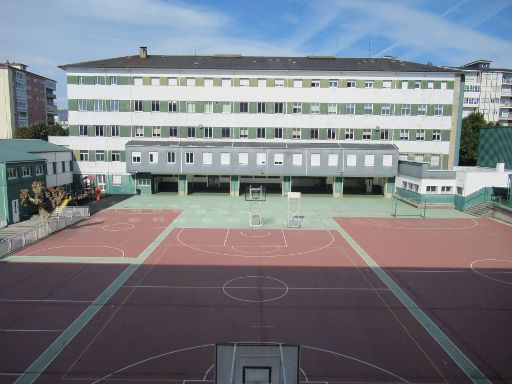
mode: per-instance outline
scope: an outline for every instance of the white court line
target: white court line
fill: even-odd
[[[61,246],[57,246],[39,249],[30,252],[23,255],[17,255],[20,256],[28,256],[37,252],[45,251],[54,249],[69,248],[108,248],[113,249],[118,251],[122,254],[121,258],[124,258],[125,256],[124,250],[121,249],[116,247],[101,245],[89,245],[85,246],[75,245],[65,245]],[[58,257],[60,256],[55,256]]]
[[[237,248],[240,247],[246,247],[246,246],[239,245],[237,246],[231,246],[231,248],[235,251],[247,254],[254,253],[262,253],[267,254],[280,250],[281,246],[247,246],[247,247],[256,248],[254,251],[249,251],[251,250],[245,251]],[[267,251],[262,251],[261,248],[271,248]]]
[[[386,224],[382,224],[369,221],[361,218],[355,219],[358,220],[369,225],[393,229],[421,230],[460,230],[469,229],[479,226],[478,221],[472,218],[456,219],[454,220],[469,220],[473,222],[473,224],[469,226],[457,227],[414,227],[398,226]],[[400,219],[393,219],[396,220],[402,220]]]
[[[493,261],[506,262],[511,263],[511,267],[512,266],[512,262],[511,260],[493,259],[483,259],[479,260],[476,260],[472,262],[471,262],[470,266],[472,271],[473,271],[479,275],[487,279],[494,280],[494,281],[509,285],[512,285],[512,282],[503,280],[488,276],[490,274],[485,274],[482,272],[477,271],[474,266],[474,264],[481,262],[489,261]],[[498,273],[500,272],[496,272],[494,273]]]
[[[250,328],[275,328],[275,326],[271,325],[250,325]]]
[[[226,247],[226,243],[229,235],[229,229],[228,227],[224,241],[223,246]]]
[[[288,290],[323,291],[321,290],[332,291],[371,291],[369,292],[378,291],[389,291],[389,288],[376,288],[354,287],[289,287]],[[223,286],[171,286],[149,285],[125,285],[122,287],[129,288],[156,289],[193,289],[216,290],[220,290],[224,288]],[[229,289],[253,289],[276,290],[284,290],[284,287],[271,287],[241,286],[230,286]]]
[[[271,233],[270,231],[263,235],[256,235],[258,236],[248,235],[246,234],[242,231],[240,231],[240,234],[245,237],[250,238],[259,238],[268,237],[272,234]],[[254,230],[257,231],[257,230],[258,229]]]
[[[67,304],[65,303],[76,304],[88,304],[93,302],[93,301],[71,300],[61,300],[55,299],[57,300],[49,299],[0,299],[0,303],[62,303]]]
[[[288,247],[287,240],[283,229],[281,229],[281,233],[282,233],[285,244],[285,247]]]
[[[58,333],[63,332],[63,330],[59,330],[41,329],[0,329],[0,332],[60,332]]]

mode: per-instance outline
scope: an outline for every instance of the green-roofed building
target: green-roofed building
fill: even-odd
[[[41,181],[48,187],[64,186],[69,189],[72,183],[72,166],[71,159],[72,153],[69,149],[41,140],[0,140],[0,227],[20,221],[33,213],[31,208],[21,206],[19,197],[21,189],[26,188],[30,189],[32,182],[36,180]]]
[[[479,148],[478,151],[477,165],[483,167],[489,167],[494,168],[499,163],[505,163],[505,169],[512,169],[512,127],[488,127],[480,130]]]

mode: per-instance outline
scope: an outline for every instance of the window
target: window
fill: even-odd
[[[401,109],[401,115],[405,116],[409,116],[410,115],[411,105],[409,104],[402,104]]]
[[[239,105],[240,113],[247,113],[249,112],[248,103],[249,102],[240,102]]]
[[[302,154],[298,153],[299,154],[296,153],[292,154],[292,164],[295,166],[302,166]]]
[[[285,156],[281,153],[277,153],[275,154],[274,155],[274,165],[283,165],[284,157]]]
[[[207,87],[213,87],[213,78],[205,78],[204,81],[204,86]]]
[[[212,153],[210,152],[203,152],[202,157],[202,164],[205,165],[212,165]]]
[[[101,77],[99,76],[95,76],[94,79],[94,84],[97,85],[101,85]]]
[[[438,155],[431,155],[430,164],[433,167],[438,167],[440,164],[440,156]]]
[[[231,113],[231,104],[229,103],[223,103],[222,106],[222,113]]]
[[[301,137],[301,129],[299,128],[293,128],[292,131],[292,139],[300,139]]]
[[[104,101],[102,100],[93,100],[93,110],[96,111],[103,111],[104,109]]]
[[[17,168],[8,168],[8,179],[13,179],[18,177],[18,173]]]
[[[415,89],[421,89],[421,81],[415,81],[414,86]]]
[[[381,164],[385,167],[391,167],[392,165],[393,156],[391,155],[383,155],[383,164]]]
[[[196,134],[195,127],[190,127],[190,125],[187,129],[187,138],[195,138],[196,136]]]
[[[437,186],[428,186],[427,184],[426,188],[426,192],[429,193],[436,193],[437,191]]]
[[[452,187],[450,186],[441,186],[441,193],[451,193],[452,191]]]
[[[122,183],[122,179],[121,175],[112,175],[112,184],[115,186],[120,186]]]
[[[112,151],[111,154],[111,161],[114,162],[119,162],[120,160],[120,151]]]
[[[355,104],[346,104],[346,114],[349,115],[354,115],[355,113]]]
[[[384,80],[383,83],[383,88],[387,89],[391,89],[392,85],[392,81],[390,80]]]
[[[110,100],[109,103],[110,111],[114,112],[118,112],[119,110],[119,100]]]
[[[320,112],[320,103],[311,103],[310,108],[310,114],[319,114]]]
[[[117,77],[115,76],[111,76],[110,75],[109,80],[110,85],[117,85]]]
[[[266,79],[258,79],[257,82],[258,87],[266,87]]]
[[[152,128],[152,137],[161,137],[161,127],[156,127],[156,126]]]
[[[114,125],[110,127],[110,132],[112,137],[119,137],[120,135],[120,126],[116,125]]]
[[[240,128],[240,138],[248,138],[248,128]]]
[[[239,165],[248,165],[248,153],[239,153],[238,159]]]
[[[144,137],[144,128],[141,126],[136,126],[135,129],[135,137]]]
[[[407,154],[399,154],[399,160],[401,160],[406,161],[408,158]]]
[[[149,152],[149,162],[150,164],[154,164],[158,163],[158,152]]]
[[[284,79],[275,79],[275,87],[284,87]]]
[[[176,153],[174,152],[167,152],[167,163],[172,163],[172,164],[176,163]]]
[[[413,161],[417,162],[422,163],[424,159],[424,156],[422,154],[418,154],[416,155],[415,156],[415,160]]]
[[[447,90],[447,83],[446,81],[442,81],[441,84],[441,89],[445,90],[446,88]]]
[[[132,152],[132,163],[141,163],[141,152]]]
[[[365,166],[374,166],[374,161],[375,155],[365,155],[364,159],[366,160],[364,162]]]
[[[243,87],[249,87],[250,83],[248,78],[240,78],[240,86]]]
[[[314,128],[310,129],[310,138],[313,139],[318,139],[319,137],[319,129],[317,128]]]
[[[373,104],[364,104],[364,107],[363,112],[365,115],[369,115],[373,114]]]
[[[362,139],[365,140],[371,140],[372,132],[372,130],[370,129],[364,129],[362,135]]]
[[[228,127],[223,127],[221,130],[221,137],[224,138],[230,138],[231,136],[231,129]]]
[[[404,89],[408,89],[408,81],[402,81],[401,84],[401,88]]]
[[[230,165],[230,153],[226,152],[222,152],[221,155],[221,165]]]
[[[328,157],[328,166],[337,166],[338,164],[338,154],[329,154]]]
[[[194,164],[194,153],[192,152],[186,152],[185,155],[185,164]]]
[[[331,115],[336,115],[337,113],[337,104],[335,103],[328,103],[328,114]]]
[[[80,151],[79,160],[82,161],[89,161],[89,154],[87,150],[82,150]]]
[[[168,85],[171,86],[177,86],[178,84],[177,78],[175,77],[169,77],[168,80]]]
[[[137,112],[142,112],[143,110],[143,101],[141,100],[136,100],[132,103],[134,103],[134,111]]]
[[[357,164],[357,155],[353,154],[348,154],[347,157],[347,166],[356,166]]]
[[[257,112],[260,113],[266,113],[266,103],[264,102],[258,102],[257,105]]]
[[[169,127],[169,137],[178,137],[178,127]]]
[[[370,80],[366,80],[364,85],[366,89],[373,88],[374,83],[372,83],[374,82]]]
[[[95,176],[97,177],[96,178],[97,184],[101,191],[106,191],[106,187],[105,176],[104,174],[99,174]]]
[[[400,140],[408,140],[409,138],[409,131],[406,129],[401,129],[400,132]]]
[[[430,81],[429,81],[427,85],[428,85],[428,89],[433,89],[434,87],[434,82]]]
[[[381,129],[380,132],[380,140],[390,140],[390,131],[387,129]]]
[[[152,86],[156,86],[160,85],[160,79],[157,77],[151,77],[150,79],[150,83]]]
[[[436,129],[434,130],[433,131],[432,136],[432,140],[435,141],[440,141],[441,139],[441,130],[437,129]]]
[[[281,128],[274,128],[274,138],[278,139],[282,139],[283,137],[283,129]]]
[[[302,112],[302,103],[298,102],[294,103],[293,104],[292,109],[292,113],[295,114],[301,114]]]
[[[355,88],[356,86],[356,81],[354,80],[348,80],[346,84],[347,88]]]
[[[266,129],[264,128],[257,128],[257,138],[265,138],[266,136]]]
[[[213,102],[205,102],[204,107],[204,113],[213,113]]]
[[[335,140],[336,138],[336,129],[332,128],[328,128],[327,131],[327,138],[331,140]]]
[[[223,78],[221,81],[222,88],[223,87],[231,87],[231,79],[227,78]]]
[[[136,85],[143,85],[143,81],[142,77],[134,77],[133,80],[133,84]]]
[[[87,136],[88,134],[88,129],[87,125],[79,125],[79,135],[82,136]]]
[[[425,131],[424,129],[420,129],[416,131],[416,140],[423,141],[425,140]]]
[[[95,128],[95,136],[100,137],[104,136],[104,126],[102,125],[96,125]]]
[[[104,162],[105,160],[105,151],[96,151],[96,156],[95,154],[96,162]]]
[[[187,105],[187,113],[195,113],[195,102],[187,102],[186,107]]]
[[[317,79],[311,81],[311,88],[320,88],[320,80],[315,80]]]
[[[189,86],[195,86],[196,84],[196,79],[191,77],[188,77],[186,80],[186,85]]]
[[[313,166],[320,166],[321,163],[320,154],[311,154],[310,161],[310,165]]]
[[[151,107],[151,111],[154,112],[159,112],[160,110],[160,101],[152,101]]]
[[[211,127],[204,127],[204,137],[207,138],[213,138],[213,128]]]
[[[177,101],[169,101],[168,108],[169,112],[177,112]]]
[[[337,88],[338,86],[338,81],[336,80],[332,79],[330,80],[329,81],[329,88]]]
[[[81,85],[85,85],[85,80],[83,76],[79,76],[78,79],[78,84]]]
[[[296,88],[301,88],[303,83],[302,80],[298,79],[294,79],[293,82],[293,87]]]
[[[418,116],[426,116],[427,114],[427,105],[425,104],[420,104],[418,107],[418,113],[417,111]]]
[[[274,104],[274,113],[283,114],[284,112],[284,103],[282,102],[277,102],[275,103]]]
[[[391,113],[391,105],[389,104],[383,104],[381,107],[381,115],[385,116],[389,116]]]
[[[438,104],[434,106],[434,116],[443,116],[443,105],[440,105]]]
[[[256,160],[257,165],[265,165],[266,163],[266,153],[257,153]]]
[[[353,140],[354,138],[354,129],[345,129],[345,139],[348,140]]]

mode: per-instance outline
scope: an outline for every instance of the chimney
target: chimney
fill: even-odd
[[[147,58],[147,47],[145,46],[141,46],[140,48],[139,57],[144,59]]]

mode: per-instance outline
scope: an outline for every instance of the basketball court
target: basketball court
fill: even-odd
[[[329,229],[290,228],[286,219],[279,228],[250,227],[253,211],[246,208],[246,227],[188,228],[177,225],[180,213],[175,210],[116,209],[112,208],[23,250],[0,263],[0,383],[298,383],[423,383],[508,382],[512,377],[510,341],[512,265],[512,228],[488,219],[453,218],[445,219],[413,218],[337,217]],[[83,250],[92,243],[102,248]],[[288,201],[281,199],[285,211]],[[110,251],[109,246],[123,251]]]

